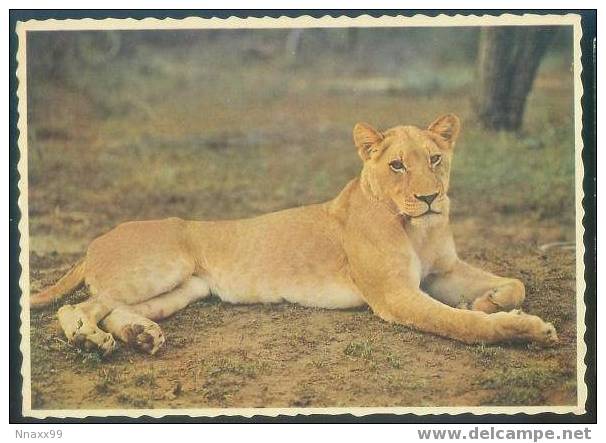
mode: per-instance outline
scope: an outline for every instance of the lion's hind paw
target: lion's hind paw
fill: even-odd
[[[160,349],[165,342],[165,338],[160,326],[150,320],[145,319],[146,321],[128,324],[123,327],[123,335],[125,338],[125,342],[134,348],[147,353],[153,355]]]

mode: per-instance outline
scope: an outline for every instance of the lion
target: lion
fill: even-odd
[[[107,355],[116,348],[116,339],[153,356],[166,340],[158,321],[213,293],[225,302],[242,304],[290,302],[310,307],[345,309],[367,305],[380,319],[466,343],[532,342],[549,347],[558,341],[554,326],[519,309],[525,298],[525,287],[520,280],[497,276],[464,262],[458,257],[449,223],[449,182],[453,152],[460,130],[460,119],[451,113],[438,118],[424,130],[414,126],[398,126],[382,132],[363,122],[354,125],[353,142],[362,161],[361,174],[349,182],[332,201],[284,210],[246,219],[217,221],[187,221],[179,218],[126,222],[92,241],[83,259],[53,286],[31,297],[31,308],[45,306],[84,283],[89,286],[90,298],[79,304],[61,306],[56,315],[70,344]]]

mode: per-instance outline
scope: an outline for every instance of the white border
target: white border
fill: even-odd
[[[75,30],[192,29],[240,28],[245,29],[339,27],[411,27],[547,25],[572,25],[574,30],[575,118],[575,160],[577,252],[577,384],[577,406],[538,407],[416,407],[364,408],[261,408],[195,409],[126,409],[80,410],[33,410],[31,406],[30,327],[29,291],[29,240],[27,235],[22,235],[20,261],[22,268],[20,283],[23,295],[21,299],[21,325],[23,363],[21,372],[23,377],[23,415],[37,418],[56,417],[118,416],[139,417],[144,415],[155,417],[174,415],[207,416],[235,415],[250,417],[254,415],[273,416],[281,415],[340,414],[348,413],[357,416],[380,413],[402,414],[411,413],[419,415],[472,413],[477,414],[514,414],[519,413],[534,414],[546,412],[583,414],[588,391],[583,380],[587,369],[584,361],[586,346],[583,338],[586,330],[584,319],[586,309],[583,300],[585,286],[584,275],[583,213],[582,202],[583,194],[582,135],[582,117],[581,98],[583,93],[581,81],[581,17],[575,14],[555,15],[522,15],[504,14],[499,16],[453,15],[440,14],[436,17],[417,15],[411,17],[397,16],[383,16],[376,18],[365,15],[353,18],[343,16],[315,18],[309,16],[270,18],[245,18],[231,17],[227,19],[190,17],[183,19],[101,19],[30,20],[17,23],[18,49],[18,126],[20,133],[18,143],[21,155],[18,167],[21,178],[19,185],[20,196],[18,202],[22,215],[18,230],[22,233],[29,233],[28,216],[27,121],[21,116],[27,116],[26,32],[32,31]]]

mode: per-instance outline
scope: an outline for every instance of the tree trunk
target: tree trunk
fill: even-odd
[[[479,81],[479,95],[477,103],[477,110],[479,118],[484,127],[493,130],[503,130],[514,131],[519,129],[521,125],[526,101],[542,57],[553,33],[553,29],[546,27],[516,27],[504,26],[498,27],[483,28],[481,32],[478,59]]]

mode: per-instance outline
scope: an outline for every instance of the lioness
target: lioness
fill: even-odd
[[[308,306],[341,309],[368,304],[375,314],[385,320],[468,343],[516,341],[531,341],[550,346],[558,340],[555,328],[538,317],[515,310],[525,300],[525,287],[519,280],[499,277],[470,265],[458,258],[449,224],[449,179],[453,150],[461,127],[457,116],[450,114],[440,117],[425,130],[412,126],[398,126],[381,133],[364,122],[354,125],[353,138],[363,164],[360,176],[349,182],[335,200],[277,212],[249,219],[226,221],[187,221],[176,218],[124,223],[91,242],[85,258],[53,286],[30,298],[31,307],[43,306],[86,281],[92,296],[82,304],[62,306],[57,313],[60,324],[70,343],[107,354],[116,348],[114,337],[152,355],[166,342],[160,326],[156,323],[193,302],[213,294],[230,303],[274,303],[286,301]]]

